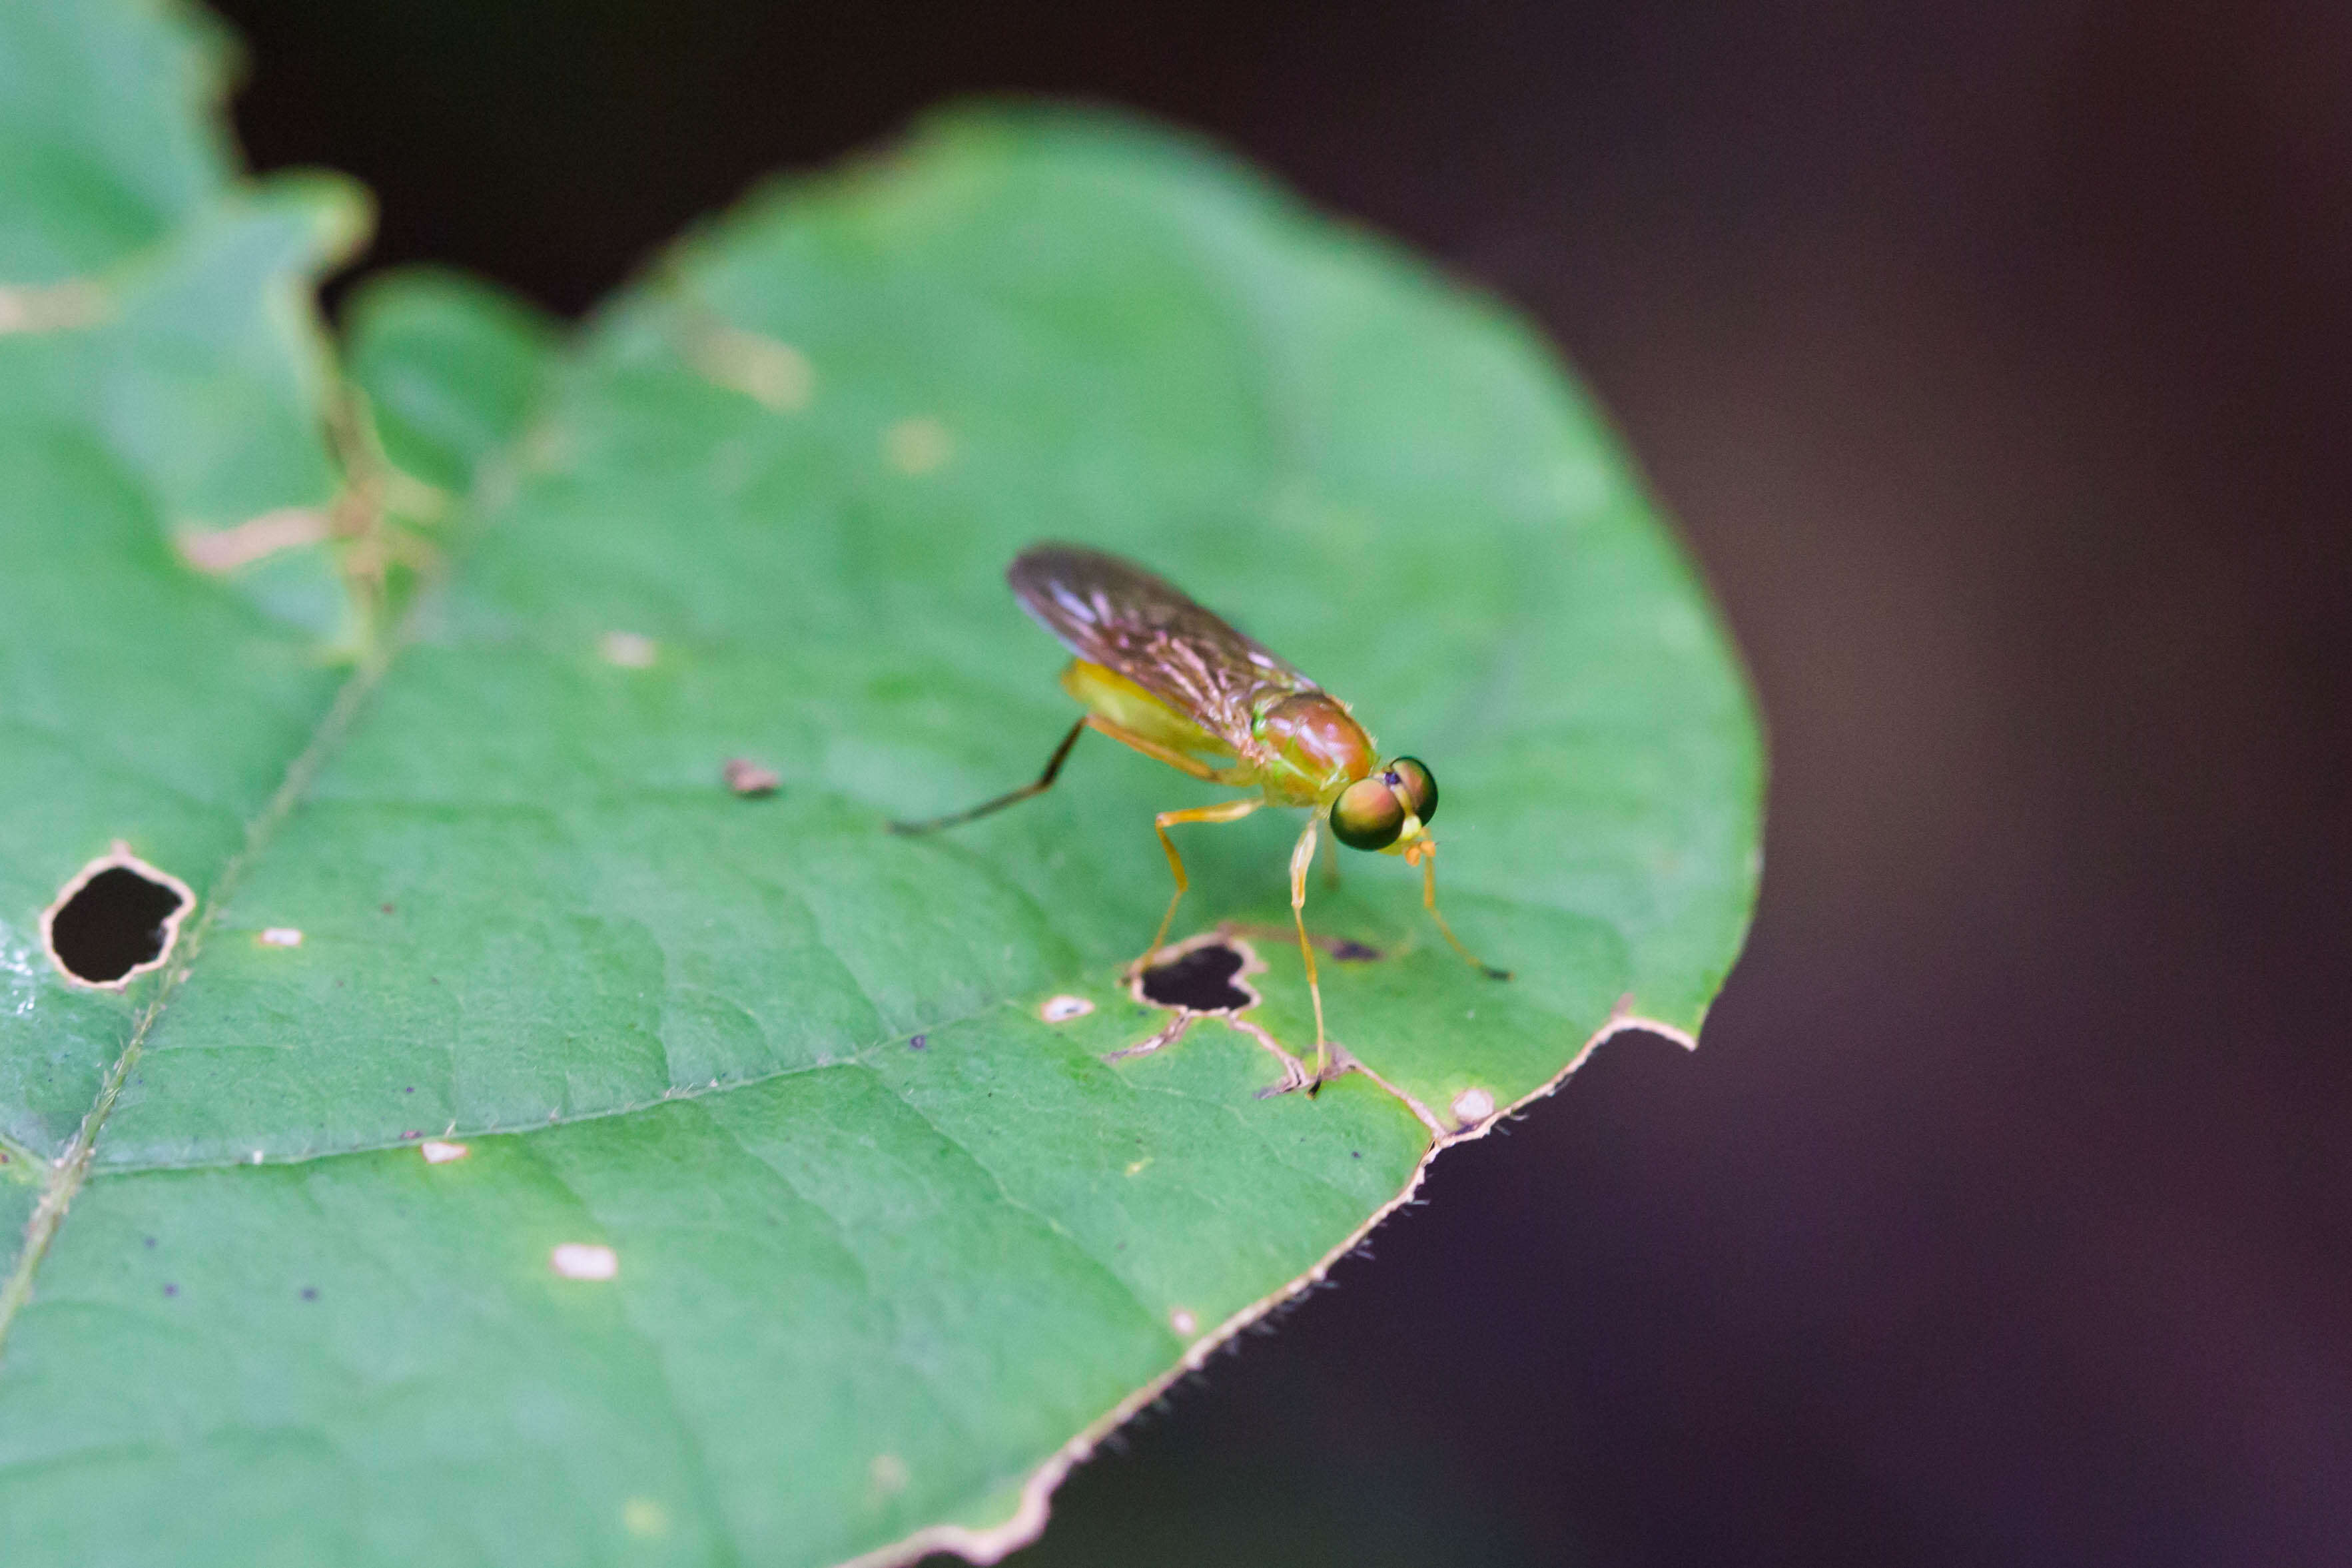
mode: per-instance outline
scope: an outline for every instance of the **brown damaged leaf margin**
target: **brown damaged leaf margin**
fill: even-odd
[[[281,551],[326,542],[333,534],[327,509],[296,506],[277,509],[227,528],[187,531],[176,535],[173,543],[183,560],[198,571],[213,575],[225,575]]]
[[[983,1528],[950,1524],[925,1527],[890,1545],[843,1561],[835,1568],[906,1568],[928,1553],[949,1551],[982,1568],[1038,1540],[1049,1519],[1051,1496],[1075,1468],[1088,1459],[1105,1438],[1146,1406],[1162,1397],[1180,1379],[1202,1368],[1213,1354],[1265,1315],[1321,1283],[1335,1264],[1357,1248],[1381,1222],[1413,1198],[1436,1156],[1455,1144],[1483,1138],[1506,1120],[1558,1090],[1601,1043],[1620,1033],[1641,1032],[1658,1035],[1693,1051],[1699,1043],[1695,1033],[1634,1014],[1630,994],[1557,1075],[1511,1105],[1453,1131],[1444,1131],[1425,1109],[1350,1058],[1347,1064],[1406,1102],[1433,1131],[1433,1141],[1402,1190],[1307,1270],[1199,1337],[1168,1372],[1129,1394],[1049,1457],[1022,1485],[1019,1505],[1004,1524]]]

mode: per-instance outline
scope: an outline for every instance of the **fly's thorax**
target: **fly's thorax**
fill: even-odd
[[[1378,759],[1371,739],[1339,700],[1320,691],[1286,695],[1259,713],[1253,729],[1265,758],[1267,796],[1285,805],[1325,804],[1349,783],[1365,777]]]

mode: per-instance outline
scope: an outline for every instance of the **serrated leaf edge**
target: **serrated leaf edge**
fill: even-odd
[[[1559,1089],[1602,1043],[1621,1033],[1656,1034],[1691,1051],[1699,1046],[1696,1033],[1631,1012],[1630,999],[1586,1040],[1559,1074],[1498,1112],[1452,1131],[1438,1130],[1434,1119],[1414,1105],[1423,1121],[1433,1127],[1433,1140],[1401,1191],[1306,1271],[1236,1312],[1195,1341],[1175,1365],[1124,1397],[1061,1447],[1022,1482],[1017,1508],[1003,1523],[987,1528],[949,1523],[924,1527],[890,1544],[840,1562],[834,1568],[907,1568],[927,1554],[947,1551],[983,1568],[1037,1541],[1049,1521],[1052,1496],[1077,1466],[1087,1460],[1112,1432],[1167,1394],[1181,1379],[1196,1373],[1249,1327],[1324,1282],[1331,1268],[1356,1250],[1392,1213],[1412,1202],[1437,1155],[1460,1143],[1480,1139]]]

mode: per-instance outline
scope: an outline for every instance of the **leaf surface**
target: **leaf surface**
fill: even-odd
[[[1759,748],[1731,652],[1612,438],[1523,325],[1178,138],[1097,117],[995,109],[936,121],[894,159],[769,192],[678,250],[570,344],[480,288],[431,274],[383,279],[352,305],[347,395],[288,302],[358,221],[338,186],[206,184],[106,264],[104,321],[0,337],[1,549],[0,792],[0,1218],[30,1220],[0,1302],[0,1515],[14,1562],[313,1563],[835,1563],[950,1544],[984,1559],[1034,1531],[1053,1479],[1112,1420],[1318,1270],[1407,1191],[1433,1149],[1554,1084],[1616,1019],[1692,1032],[1736,952],[1754,891]],[[1317,930],[1382,955],[1323,966],[1332,1033],[1367,1068],[1308,1096],[1265,1094],[1314,1037],[1283,883],[1291,820],[1181,830],[1195,883],[1177,931],[1241,931],[1260,1035],[1205,1020],[1160,1050],[1111,1060],[1168,1023],[1119,984],[1169,886],[1150,814],[1218,793],[1090,737],[1047,796],[946,837],[893,837],[885,821],[954,808],[1032,776],[1070,719],[1053,648],[1003,592],[1003,563],[1035,537],[1076,537],[1144,560],[1300,664],[1443,780],[1441,885],[1456,929],[1517,978],[1484,981],[1437,942],[1406,868],[1361,855],[1308,905]],[[75,870],[117,840],[196,889],[198,910],[167,967],[117,994],[68,985],[39,946],[38,915]],[[223,571],[184,542],[291,506],[345,520],[328,535]],[[738,796],[721,777],[735,757],[775,772],[776,794]],[[391,571],[382,521],[407,508],[411,579]]]

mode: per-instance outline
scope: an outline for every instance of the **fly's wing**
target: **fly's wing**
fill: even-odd
[[[1077,658],[1114,670],[1225,742],[1237,756],[1248,751],[1255,709],[1261,695],[1319,690],[1307,677],[1155,574],[1114,555],[1075,544],[1041,544],[1025,551],[1008,567],[1007,581],[1027,612]]]

